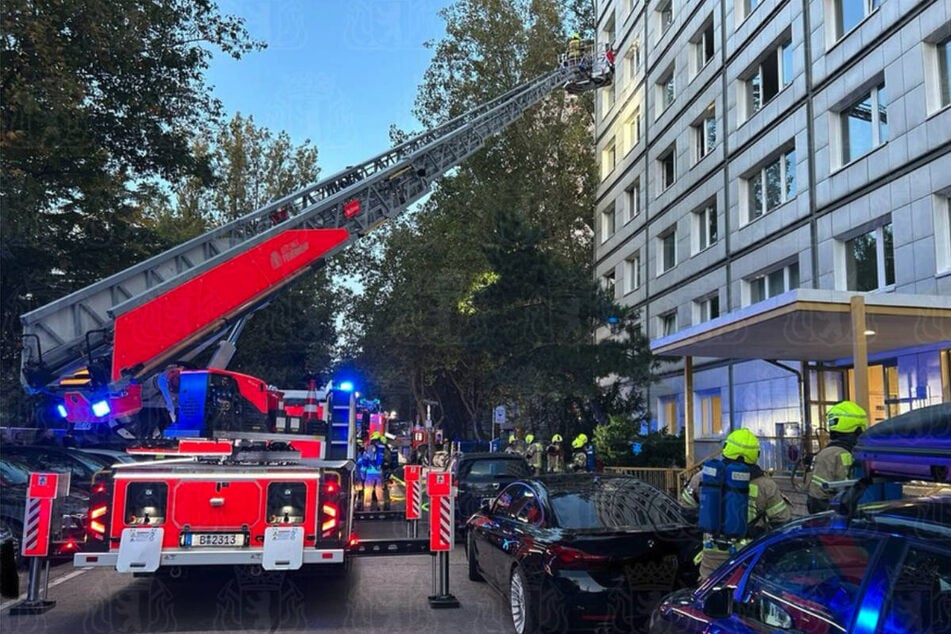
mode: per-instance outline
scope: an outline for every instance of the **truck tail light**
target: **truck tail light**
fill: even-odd
[[[110,509],[112,494],[111,478],[109,472],[100,472],[95,475],[89,501],[89,510],[86,524],[87,546],[88,550],[108,549],[108,535],[110,523]]]
[[[339,503],[340,485],[338,473],[325,473],[322,480],[321,491],[321,499],[319,519],[321,538],[334,538],[341,527],[341,507]]]

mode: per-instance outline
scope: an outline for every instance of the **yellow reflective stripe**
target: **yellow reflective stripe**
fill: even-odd
[[[828,482],[829,481],[813,473],[811,481],[813,483],[820,484]]]
[[[759,490],[758,485],[751,483],[750,482],[749,489],[749,494],[750,498],[755,498],[758,496]]]
[[[840,456],[843,465],[847,467],[851,466],[853,463],[853,459],[852,454],[847,452],[843,452]]]
[[[703,555],[703,550],[699,551],[695,557],[694,556],[693,562],[695,565],[699,565],[701,563]]]
[[[766,510],[766,514],[771,517],[781,512],[785,509],[786,505],[785,501],[781,500]]]

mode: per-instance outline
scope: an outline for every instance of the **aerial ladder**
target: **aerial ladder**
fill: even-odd
[[[171,412],[167,368],[186,366],[211,347],[209,369],[226,369],[246,320],[285,287],[385,221],[395,217],[428,193],[437,179],[472,155],[551,91],[562,86],[573,92],[590,84],[591,66],[563,62],[560,66],[430,130],[421,133],[367,161],[344,170],[65,297],[20,316],[23,326],[21,381],[28,393],[40,396],[46,411],[85,429],[103,422],[119,428],[148,412]]]

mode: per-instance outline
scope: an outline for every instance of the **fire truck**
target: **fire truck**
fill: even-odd
[[[97,475],[90,500],[87,547],[74,557],[76,566],[111,566],[122,572],[180,571],[185,566],[250,565],[270,570],[292,570],[311,565],[344,565],[359,548],[353,524],[355,502],[353,477],[357,434],[354,395],[346,390],[311,386],[300,420],[287,414],[286,393],[269,386],[264,380],[227,370],[246,320],[292,282],[427,194],[435,180],[470,156],[557,87],[574,92],[591,82],[590,65],[566,63],[437,127],[417,135],[387,151],[23,316],[22,385],[41,402],[45,415],[58,417],[74,430],[108,428],[125,437],[142,441],[132,451],[164,456],[158,460],[114,467]],[[196,358],[211,357],[203,368],[194,368]]]

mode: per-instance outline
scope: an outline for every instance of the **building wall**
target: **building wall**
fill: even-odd
[[[757,277],[771,274],[787,287],[848,290],[847,253],[849,241],[871,231],[882,243],[889,223],[893,242],[894,281],[872,291],[946,295],[951,293],[951,106],[942,105],[937,45],[951,38],[951,1],[884,0],[843,34],[836,22],[836,0],[765,0],[744,16],[742,0],[672,0],[673,20],[663,29],[661,11],[667,0],[600,0],[598,23],[601,42],[612,40],[619,60],[612,95],[596,95],[598,152],[614,143],[615,164],[602,166],[597,214],[615,208],[615,233],[604,233],[595,254],[597,275],[614,275],[617,300],[640,309],[643,329],[652,340],[664,335],[665,315],[676,314],[676,331],[699,322],[699,299],[717,297],[721,315],[753,303],[759,286]],[[771,436],[776,424],[802,420],[797,376],[763,361],[730,362],[695,359],[695,391],[720,388],[725,428],[744,426]],[[939,355],[951,342],[918,351],[895,351],[886,361],[897,365],[898,384],[906,391],[922,384],[932,401],[949,391],[942,383]],[[844,114],[866,95],[878,94],[885,116],[872,104],[866,116],[887,126],[883,141],[864,155],[845,156]],[[792,151],[786,172],[794,172],[794,192],[757,218],[751,198],[757,174],[768,182],[784,152]],[[666,362],[650,395],[658,425],[665,426],[663,401],[676,400],[681,427],[684,407],[682,363]],[[712,203],[717,211],[717,241],[700,251],[695,212]],[[695,127],[712,103],[716,114],[716,142],[711,151],[699,159]],[[756,110],[751,107],[751,76],[760,72],[765,84],[776,67],[782,87]],[[704,66],[697,60],[697,43],[712,22],[713,57]],[[676,265],[663,270],[663,237],[675,231]],[[664,188],[662,159],[673,150],[676,180]],[[664,81],[673,73],[675,98],[666,108],[662,102]],[[640,254],[639,286],[627,283],[633,254]],[[630,121],[633,113],[641,113],[640,138],[634,138]],[[631,203],[631,189],[639,184],[637,205]],[[634,46],[640,49],[640,64],[635,66]]]

